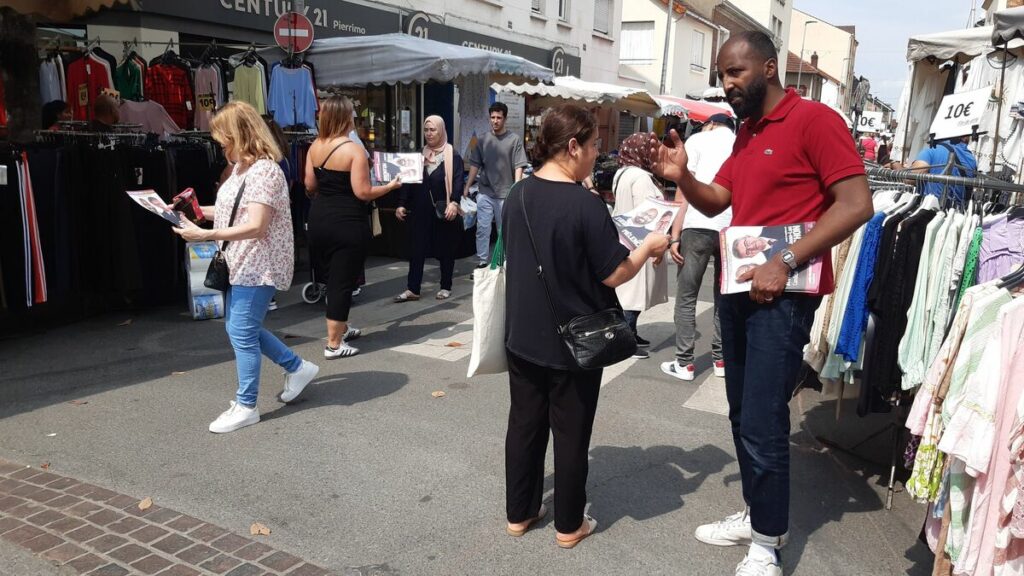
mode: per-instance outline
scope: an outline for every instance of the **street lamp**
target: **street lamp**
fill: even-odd
[[[804,21],[800,54],[800,61],[798,71],[797,88],[798,92],[801,88],[802,71],[804,64],[804,47],[806,39],[807,26],[819,22],[815,20]]]

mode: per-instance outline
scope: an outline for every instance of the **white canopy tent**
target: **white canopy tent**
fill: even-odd
[[[1024,69],[1019,58],[1009,57],[1004,71],[1002,55],[993,55],[997,48],[993,43],[994,25],[963,30],[915,36],[909,40],[907,56],[910,74],[897,107],[899,123],[894,140],[892,158],[911,163],[928,144],[930,126],[949,81],[950,63],[959,63],[961,72],[955,80],[955,93],[996,85],[996,89],[989,103],[989,110],[979,131],[985,133],[973,146],[981,168],[988,170],[992,167],[997,133],[999,142],[997,160],[1019,171],[1021,160],[1020,131],[1024,126],[1004,113],[1009,107],[1001,108],[998,96],[1001,92],[1007,102],[1015,103],[1024,91],[1017,90],[1024,84]],[[1010,40],[1008,49],[1019,56],[1023,54],[1024,39]],[[1008,12],[1020,12],[1021,8],[996,13],[996,18]],[[1000,82],[1001,75],[1005,72],[1005,81]],[[1006,86],[1007,90],[1000,90],[998,85]]]
[[[497,92],[509,92],[520,95],[530,95],[536,97],[534,101],[538,105],[547,106],[565,103],[577,103],[626,110],[638,115],[653,115],[658,113],[661,107],[645,89],[625,87],[609,84],[584,81],[572,76],[555,77],[552,85],[533,85],[509,83],[505,84],[495,83],[490,87]]]
[[[551,69],[517,56],[444,43],[399,33],[371,36],[335,38],[315,40],[306,57],[316,68],[317,82],[322,85],[359,86],[371,84],[422,83],[430,81],[449,82],[460,76],[477,75],[493,75],[510,79],[549,82],[555,77]]]

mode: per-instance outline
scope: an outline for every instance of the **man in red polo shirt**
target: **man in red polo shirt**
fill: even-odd
[[[721,521],[698,527],[696,537],[703,542],[723,546],[751,544],[746,558],[737,566],[737,576],[782,576],[778,550],[788,537],[790,412],[788,406],[816,310],[823,296],[834,289],[830,250],[872,217],[872,204],[862,161],[841,117],[824,105],[803,99],[793,90],[784,90],[778,78],[777,49],[764,33],[748,31],[735,35],[722,47],[717,63],[727,99],[740,118],[745,118],[731,154],[712,184],[700,184],[688,170],[685,148],[673,130],[670,145],[660,144],[652,134],[652,152],[658,156],[653,170],[660,176],[675,181],[688,202],[710,217],[732,206],[734,226],[765,226],[817,222],[812,230],[788,249],[777,252],[764,264],[747,271],[739,280],[753,280],[750,294],[723,295],[719,310],[729,412],[747,509]],[[783,292],[789,274],[815,256],[825,257],[820,292],[812,295]]]

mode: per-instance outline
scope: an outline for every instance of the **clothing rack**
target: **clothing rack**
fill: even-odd
[[[92,39],[79,39],[78,42],[86,42],[86,46],[53,46],[52,40],[46,39],[41,40],[41,49],[67,51],[85,51],[96,45],[144,46],[151,47],[156,46],[170,48],[174,46],[183,47],[215,47],[245,50],[251,47],[256,49],[275,48],[275,45],[253,43],[241,44],[226,44],[210,42],[182,42],[171,38],[167,42],[155,41],[141,41],[134,39],[130,41],[122,40],[105,40],[100,37],[96,37]]]
[[[883,168],[866,168],[868,177],[897,181],[933,182],[947,185],[960,186],[1024,193],[1024,186],[981,174],[975,177],[952,176],[923,173],[908,169],[900,170],[895,170]]]
[[[58,143],[83,140],[88,141],[105,141],[109,142],[122,141],[126,141],[131,144],[140,144],[144,143],[148,135],[140,132],[86,132],[82,131],[46,130],[41,130],[36,132],[38,139],[43,142]]]

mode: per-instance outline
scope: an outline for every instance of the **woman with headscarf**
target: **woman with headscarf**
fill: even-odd
[[[662,188],[652,174],[649,146],[646,134],[636,134],[627,138],[621,145],[618,160],[621,167],[616,173],[612,185],[615,200],[613,216],[624,214],[634,209],[649,199],[664,199]],[[648,349],[651,343],[640,337],[637,331],[637,321],[641,312],[659,304],[667,302],[668,288],[667,266],[663,263],[656,266],[649,259],[641,271],[631,280],[617,287],[616,292],[629,323],[636,335],[638,348],[635,357],[644,359],[649,357]]]
[[[426,144],[423,149],[424,167],[423,184],[402,185],[396,217],[401,221],[410,220],[410,253],[407,289],[393,299],[397,303],[419,300],[420,296],[424,264],[428,254],[432,254],[440,261],[441,275],[440,288],[435,299],[444,300],[451,296],[454,268],[454,253],[463,229],[459,216],[459,205],[464,184],[464,170],[462,158],[448,142],[444,119],[433,114],[424,120],[423,131]]]

